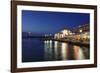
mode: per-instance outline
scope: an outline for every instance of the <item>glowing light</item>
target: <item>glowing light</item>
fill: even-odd
[[[82,31],[82,29],[80,29],[80,34]]]

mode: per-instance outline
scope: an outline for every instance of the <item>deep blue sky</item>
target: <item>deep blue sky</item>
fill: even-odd
[[[75,27],[79,26],[80,25],[86,24],[90,22],[89,19],[90,19],[90,15],[87,13],[75,13],[61,12],[54,12],[40,11],[35,11],[23,10],[22,13],[22,30],[23,32],[27,32],[42,33],[55,33],[60,31],[65,28],[67,28],[71,30]]]

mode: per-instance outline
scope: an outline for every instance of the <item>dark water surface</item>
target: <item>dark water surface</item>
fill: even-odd
[[[69,60],[80,60],[89,59],[90,54],[89,47],[81,46],[73,45],[63,42],[61,42],[49,40],[44,41],[38,38],[23,38],[22,41],[22,62],[32,62],[47,61],[54,61]]]

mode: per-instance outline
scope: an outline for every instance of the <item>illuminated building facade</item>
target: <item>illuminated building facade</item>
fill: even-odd
[[[65,29],[59,32],[54,35],[54,38],[59,38],[57,39],[62,38],[66,38],[71,35],[74,34],[69,30]]]
[[[85,25],[80,26],[74,29],[76,30],[72,31],[75,33],[71,33],[73,32],[67,29],[65,29],[59,32],[54,35],[54,38],[59,39],[69,39],[70,41],[70,39],[74,41],[76,40],[77,41],[84,41],[82,42],[86,41],[84,42],[89,42],[90,38],[90,28],[89,24],[85,24]]]
[[[90,30],[90,25],[89,24],[85,24],[85,25],[80,26],[76,28],[75,28],[74,32],[76,33],[80,33],[89,32]]]
[[[79,40],[88,41],[89,41],[90,37],[90,25],[88,24],[86,24],[78,27],[74,30],[76,34],[75,37],[75,39]]]

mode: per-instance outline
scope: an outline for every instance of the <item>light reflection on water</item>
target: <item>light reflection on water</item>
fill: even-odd
[[[31,39],[23,39],[22,42],[22,62],[32,62],[47,61],[53,61],[68,60],[78,60],[89,59],[90,54],[89,47],[81,46],[74,45],[63,42],[54,41],[50,40],[46,40],[46,41],[36,38],[38,39],[34,38],[34,39],[29,38]]]
[[[67,54],[68,48],[68,44],[66,43],[62,43],[61,46],[61,51],[62,59],[65,60],[66,60],[68,55]]]
[[[74,52],[74,58],[77,59],[82,60],[80,59],[85,59],[85,56],[81,47],[77,46],[73,46]]]
[[[89,59],[89,48],[85,47],[75,46],[77,45],[72,45],[67,43],[55,41],[50,40],[46,40],[45,42],[44,40],[44,53],[45,53],[44,57],[45,55],[44,59],[47,60],[76,60]]]

